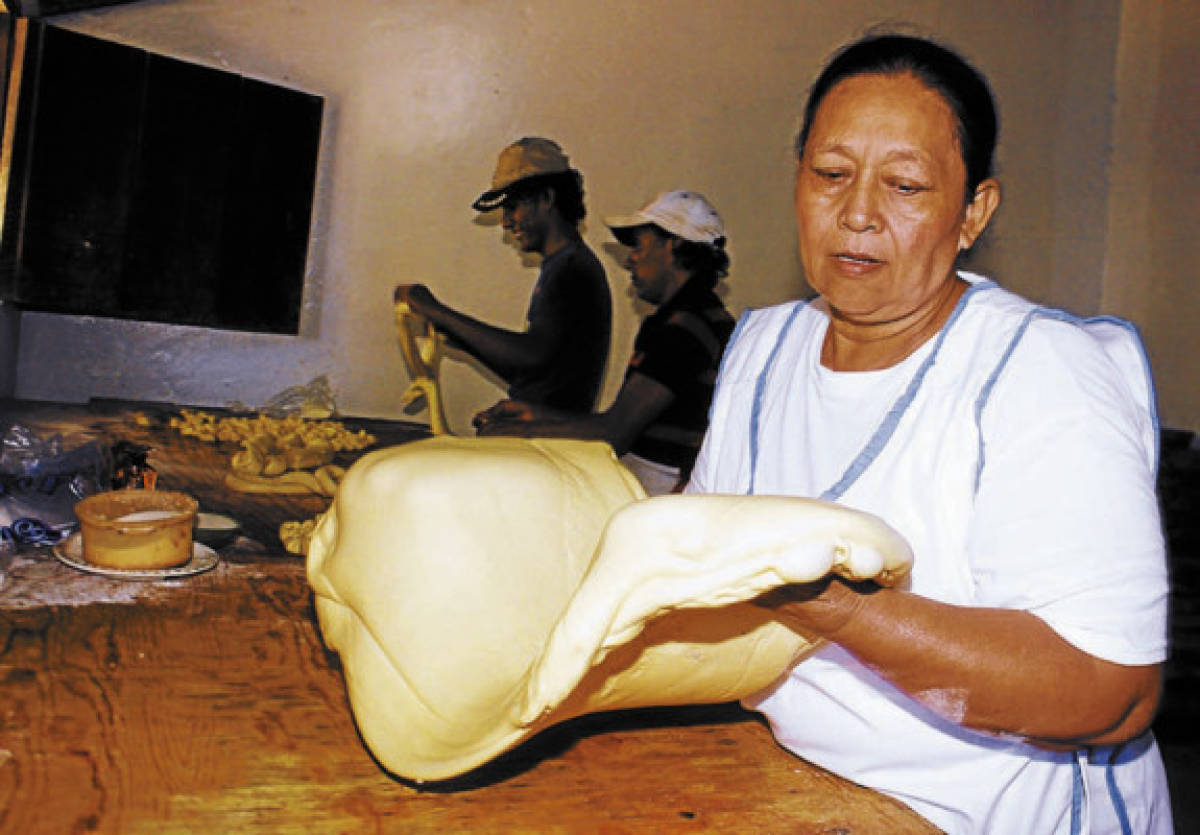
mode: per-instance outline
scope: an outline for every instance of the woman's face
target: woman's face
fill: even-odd
[[[954,114],[941,96],[911,75],[862,75],[843,80],[830,90],[816,112],[799,165],[795,190],[795,209],[802,261],[811,284],[843,318],[866,324],[893,322],[932,306],[953,280],[953,266],[959,249],[968,247],[981,232],[994,205],[991,200],[965,202],[965,168],[957,139]]]

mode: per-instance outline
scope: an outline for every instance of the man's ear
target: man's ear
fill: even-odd
[[[994,178],[987,178],[977,186],[971,199],[967,204],[958,242],[960,251],[969,249],[983,232],[1000,203],[1001,195],[1000,185]]]

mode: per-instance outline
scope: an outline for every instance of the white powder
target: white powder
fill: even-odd
[[[969,695],[965,688],[949,688],[945,689],[933,689],[925,690],[915,694],[915,698],[924,705],[940,715],[956,723],[962,723],[966,715]]]
[[[123,522],[148,521],[166,519],[183,515],[181,511],[163,510],[145,510],[131,513],[119,517],[114,521]]]

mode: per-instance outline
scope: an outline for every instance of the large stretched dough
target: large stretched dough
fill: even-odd
[[[906,575],[912,556],[903,538],[874,516],[815,500],[785,497],[671,495],[649,498],[603,442],[441,436],[368,454],[350,469],[311,539],[307,567],[325,642],[342,656],[350,700],[363,738],[381,763],[399,776],[417,780],[444,779],[468,771],[550,725],[584,713],[617,708],[729,701],[761,691],[814,646],[809,640],[773,620],[769,611],[746,601],[780,584],[813,580],[832,572],[894,584]]]

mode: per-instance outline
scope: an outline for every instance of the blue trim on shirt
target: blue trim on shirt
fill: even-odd
[[[988,279],[969,286],[961,296],[951,314],[938,333],[932,350],[919,367],[906,389],[891,407],[871,438],[846,470],[840,480],[822,493],[819,498],[829,501],[836,501],[846,492],[886,447],[904,414],[914,401],[928,372],[935,363],[946,337],[961,315],[969,299],[974,293],[995,285]]]
[[[1105,765],[1105,773],[1108,792],[1120,824],[1122,835],[1132,835],[1132,830],[1125,801],[1117,785],[1114,764],[1124,746],[1118,745],[1110,749]]]
[[[894,433],[903,415],[915,399],[927,373],[934,363],[946,336],[965,308],[970,296],[979,291],[995,286],[994,282],[984,279],[970,285],[961,296],[947,321],[940,329],[931,353],[923,362],[906,389],[889,410],[879,426],[836,484],[824,491],[819,498],[835,502],[862,474],[884,449]],[[746,494],[753,494],[756,486],[759,425],[763,399],[767,380],[782,346],[799,312],[808,302],[798,302],[788,316],[756,381],[751,409],[749,433],[750,443],[750,473]]]
[[[1160,428],[1157,410],[1157,395],[1147,352],[1136,327],[1130,322],[1119,317],[1107,315],[1083,318],[1056,308],[1036,307],[1028,312],[1018,327],[996,367],[985,382],[976,401],[974,411],[978,442],[978,450],[974,490],[978,491],[985,462],[985,445],[982,429],[982,414],[993,388],[1030,324],[1037,318],[1045,318],[1086,328],[1089,324],[1098,323],[1113,324],[1127,331],[1131,336],[1140,356],[1148,387],[1148,401],[1146,407],[1150,416],[1153,429],[1153,472],[1157,474],[1160,455]]]
[[[763,395],[765,390],[767,379],[784,341],[800,310],[807,306],[807,301],[796,302],[787,318],[756,381],[751,409],[749,438],[750,442],[750,473],[746,494],[754,494],[757,468],[759,424]]]

